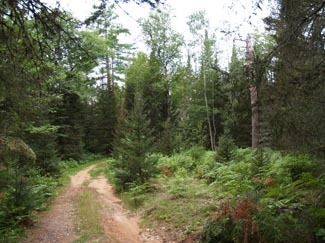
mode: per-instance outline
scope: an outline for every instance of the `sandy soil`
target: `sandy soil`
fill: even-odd
[[[82,184],[89,180],[88,187],[97,191],[103,210],[101,223],[110,242],[117,243],[139,243],[146,242],[157,243],[164,242],[157,236],[151,236],[146,230],[142,232],[139,227],[140,219],[136,216],[132,215],[121,206],[121,200],[115,196],[112,187],[102,175],[92,180],[88,173],[96,165],[93,165],[84,169],[75,175],[71,177],[71,183],[66,189],[54,202],[49,211],[40,215],[40,219],[36,226],[27,233],[27,238],[21,243],[55,243],[67,243],[72,242],[77,238],[75,226],[77,221],[75,203],[81,190]]]
[[[125,243],[135,243],[148,242],[157,243],[161,242],[158,237],[151,236],[145,232],[141,232],[139,225],[140,219],[136,216],[132,215],[121,206],[121,200],[115,196],[112,187],[102,175],[97,178],[90,181],[89,187],[95,189],[99,193],[100,199],[104,208],[103,218],[102,218],[105,231],[106,235],[114,242]]]

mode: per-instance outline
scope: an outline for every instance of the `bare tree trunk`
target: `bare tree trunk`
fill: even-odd
[[[215,143],[213,134],[212,127],[209,114],[209,109],[207,96],[206,77],[205,73],[205,69],[203,70],[204,74],[203,73],[204,77],[204,94],[206,109],[207,117],[209,132],[210,141],[211,145],[211,149],[214,150],[215,150]]]
[[[114,87],[114,74],[115,76],[114,70],[115,72],[114,67],[114,56],[113,58],[112,56],[110,65],[111,67],[111,84],[112,90]]]
[[[249,90],[250,88],[251,105],[252,119],[251,117],[252,123],[252,148],[257,148],[259,144],[259,133],[258,128],[259,124],[258,117],[258,99],[257,90],[256,86],[252,85],[251,84]]]
[[[108,54],[106,54],[106,58],[105,63],[106,61],[105,65],[106,63],[106,75],[107,89],[109,92],[113,91],[112,79],[110,71],[111,67],[110,69],[110,58]]]
[[[213,106],[212,111],[212,117],[213,133],[213,138],[214,150],[216,147],[216,143],[215,145],[216,137],[216,133],[217,135],[216,129],[217,131],[216,127],[215,114],[214,115],[215,107],[215,84],[213,81],[212,97],[212,102]]]
[[[248,77],[250,86],[249,88],[250,92],[251,104],[251,110],[252,114],[251,121],[252,129],[251,133],[252,141],[252,148],[257,148],[259,144],[259,135],[258,126],[259,128],[258,119],[258,95],[257,88],[254,82],[253,77],[253,68],[254,56],[254,52],[250,35],[247,36],[246,45],[246,58],[248,70]]]

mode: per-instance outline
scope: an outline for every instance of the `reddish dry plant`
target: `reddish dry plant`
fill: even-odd
[[[235,209],[234,208],[233,215],[234,219],[243,219],[249,221],[253,220],[252,219],[251,214],[252,211],[257,211],[258,209],[256,205],[248,201],[247,197],[244,197],[240,203],[239,203]]]
[[[220,218],[226,218],[230,217],[233,221],[234,222],[238,221],[237,222],[241,223],[244,235],[243,243],[245,243],[249,242],[249,236],[252,235],[260,233],[259,232],[259,227],[257,222],[253,220],[252,219],[252,213],[257,211],[259,210],[257,206],[249,201],[247,197],[245,197],[234,207],[232,207],[228,201],[224,206],[223,205],[222,211],[218,213],[213,216],[213,221],[217,220]]]
[[[163,169],[163,173],[166,177],[170,177],[174,174],[173,173],[170,168],[166,167],[164,167]]]
[[[264,185],[267,186],[267,187],[272,185],[273,184],[273,180],[271,176],[268,176],[264,182]]]

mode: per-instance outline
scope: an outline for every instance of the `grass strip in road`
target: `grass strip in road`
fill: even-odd
[[[96,178],[100,175],[104,173],[106,168],[107,163],[105,162],[103,162],[98,164],[97,163],[96,167],[89,171],[89,173],[91,177],[92,178]]]
[[[94,242],[110,242],[105,235],[105,233],[101,223],[101,217],[102,209],[100,204],[98,200],[98,194],[94,191],[88,188],[84,187],[83,188],[78,199],[77,205],[78,207],[77,213],[77,217],[76,217],[78,221],[77,226],[77,233],[79,236],[79,238],[73,242],[75,243]]]

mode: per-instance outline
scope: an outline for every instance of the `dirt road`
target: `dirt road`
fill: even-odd
[[[91,178],[88,172],[97,165],[93,165],[84,169],[75,175],[71,177],[71,183],[61,195],[57,197],[52,206],[48,211],[40,216],[40,220],[36,226],[27,233],[27,238],[21,243],[66,243],[73,242],[78,239],[78,234],[76,228],[78,223],[77,204],[78,196],[85,186],[92,190],[96,191],[98,195],[102,210],[102,219],[98,223],[102,225],[107,238],[104,242],[122,243],[140,243],[145,242],[158,243],[163,242],[158,238],[141,231],[139,227],[139,218],[132,215],[121,206],[121,200],[115,196],[112,187],[107,181],[105,177],[101,175],[96,178]]]

